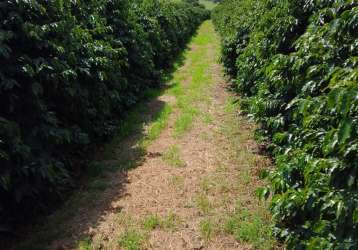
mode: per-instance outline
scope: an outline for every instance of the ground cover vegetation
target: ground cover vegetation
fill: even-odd
[[[212,16],[214,24],[222,37],[222,60],[227,74],[231,76],[233,88],[241,94],[241,108],[260,124],[259,134],[274,158],[277,167],[267,175],[272,185],[257,191],[262,196],[272,196],[271,209],[275,222],[275,235],[285,241],[289,249],[356,249],[358,245],[358,138],[357,134],[358,122],[358,49],[358,3],[355,1],[333,0],[294,1],[290,0],[225,0],[214,9]]]
[[[201,22],[210,15],[203,7],[186,2],[157,0],[124,0],[46,1],[42,0],[24,1],[0,1],[0,192],[0,223],[10,223],[16,217],[22,219],[45,210],[73,187],[76,178],[86,171],[86,154],[117,132],[119,122],[131,107],[140,100],[148,89],[159,86],[162,71],[170,66],[177,54],[182,50]]]

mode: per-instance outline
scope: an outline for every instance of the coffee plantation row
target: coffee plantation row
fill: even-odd
[[[118,128],[118,123],[128,109],[140,99],[148,88],[157,87],[162,71],[170,66],[177,54],[182,50],[201,22],[211,15],[203,7],[189,3],[193,1],[137,0],[93,0],[75,1],[19,0],[19,1],[0,1],[0,191],[0,220],[2,221],[10,215],[30,215],[40,211],[63,194],[72,185],[74,173],[83,172],[77,165],[86,156],[80,153],[111,137]]]
[[[272,197],[270,208],[275,222],[274,234],[279,238],[285,241],[289,249],[358,249],[358,241],[358,107],[358,2],[351,0],[224,0],[213,12],[213,21],[222,37],[222,59],[227,73],[232,77],[233,87],[242,96],[241,105],[243,110],[260,123],[260,137],[272,153],[276,166],[268,175],[271,185],[258,191],[259,196]]]

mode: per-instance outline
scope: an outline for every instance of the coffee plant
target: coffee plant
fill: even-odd
[[[44,211],[49,205],[60,198],[64,192],[73,186],[75,176],[85,169],[77,168],[85,157],[83,152],[113,135],[118,126],[118,122],[129,108],[139,100],[146,89],[157,86],[161,72],[169,66],[177,54],[181,51],[200,23],[210,15],[202,6],[194,6],[189,3],[160,0],[85,0],[81,1],[45,0],[17,0],[15,1],[0,1],[0,186],[0,220],[9,222],[15,215],[24,217]]]
[[[275,235],[285,241],[289,249],[358,249],[358,243],[358,59],[358,2],[347,0],[225,0],[212,12],[213,20],[222,38],[222,60],[226,70],[233,80],[233,86],[242,96],[241,107],[261,125],[259,131],[272,154],[277,166],[268,175],[271,185],[258,191],[261,196],[272,197],[270,208],[275,222]]]

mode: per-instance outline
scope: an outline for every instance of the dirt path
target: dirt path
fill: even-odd
[[[218,61],[219,53],[219,42],[211,22],[207,21],[200,28],[183,57],[183,64],[173,74],[166,89],[156,98],[137,109],[129,119],[129,130],[134,130],[133,135],[123,139],[115,139],[104,151],[102,159],[93,164],[93,179],[91,183],[74,195],[61,211],[50,217],[44,226],[34,229],[36,233],[19,248],[29,249],[169,249],[270,249],[274,244],[269,231],[269,217],[265,209],[265,204],[260,203],[254,195],[255,189],[262,184],[256,177],[261,168],[269,167],[269,161],[256,153],[258,149],[253,139],[253,125],[237,113],[238,109],[234,98],[227,90]]]

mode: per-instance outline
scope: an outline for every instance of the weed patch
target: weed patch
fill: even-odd
[[[172,146],[165,152],[164,153],[162,157],[165,162],[172,166],[177,167],[185,167],[186,165],[186,163],[182,160],[180,156],[180,152],[179,148],[175,145],[173,146]]]

